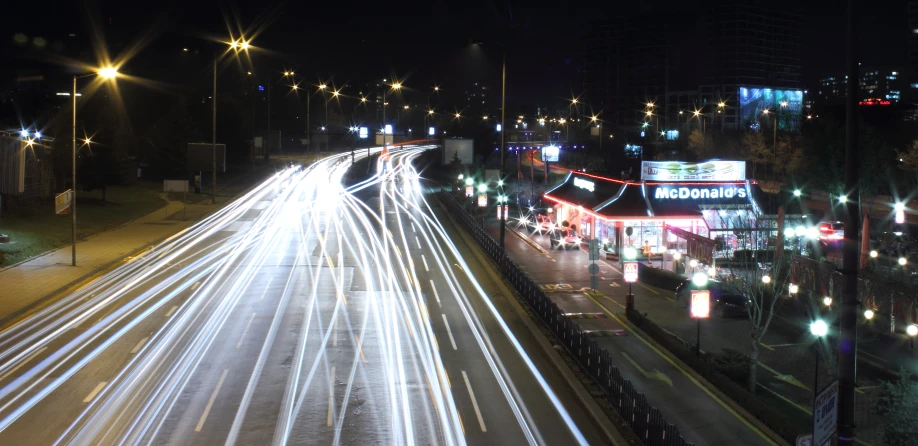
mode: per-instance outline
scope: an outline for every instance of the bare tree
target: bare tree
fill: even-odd
[[[714,150],[714,142],[712,136],[698,131],[699,130],[693,130],[688,139],[688,150],[694,155],[697,160],[703,160],[711,157]]]
[[[763,136],[757,132],[748,132],[743,135],[742,140],[742,156],[745,160],[753,163],[753,178],[756,178],[756,169],[759,164],[765,165],[773,159],[773,153],[765,144]]]
[[[742,249],[734,252],[734,262],[729,274],[723,285],[726,291],[746,297],[748,302],[748,317],[751,323],[751,347],[750,354],[751,362],[748,386],[751,393],[755,394],[757,383],[757,373],[760,343],[768,331],[774,315],[774,307],[780,296],[788,289],[790,270],[786,257],[782,255],[779,263],[774,262],[776,252],[756,249]],[[761,221],[758,216],[750,210],[735,216],[731,226],[737,228],[736,234],[750,240],[763,236],[767,237],[775,228],[771,228],[769,224]]]

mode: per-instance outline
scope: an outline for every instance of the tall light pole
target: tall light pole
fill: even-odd
[[[505,114],[506,70],[506,50],[504,50],[502,60],[502,82],[501,105],[501,121],[500,144],[500,180],[502,181],[505,174],[505,167],[504,163],[505,151],[505,132],[503,131],[505,128]],[[503,208],[500,208],[500,246],[502,250],[504,249],[505,237],[505,229],[506,223],[504,220]],[[505,196],[504,201],[505,201],[504,206],[507,206]]]
[[[72,189],[70,209],[71,215],[71,236],[72,266],[76,266],[76,202],[77,180],[77,153],[78,149],[76,143],[76,121],[77,109],[76,105],[77,89],[77,79],[97,75],[107,79],[114,79],[118,74],[117,69],[113,67],[104,67],[97,72],[79,76],[73,76],[72,89]]]
[[[217,147],[216,143],[217,103],[217,67],[219,59],[215,53],[214,58],[213,71],[212,118],[212,204],[216,204],[216,190],[217,168]],[[230,49],[237,53],[241,50],[247,52],[250,46],[250,42],[242,38],[228,42]],[[224,155],[224,163],[225,161],[225,153]]]
[[[386,115],[387,99],[387,95],[388,89],[384,89],[383,102],[383,124],[384,146],[388,139],[386,131]],[[391,89],[398,91],[403,87],[400,82],[396,82],[390,85]]]

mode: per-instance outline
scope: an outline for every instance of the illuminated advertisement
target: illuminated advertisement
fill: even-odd
[[[708,290],[693,290],[691,293],[691,316],[694,318],[708,318],[710,309],[710,295]]]
[[[541,150],[542,158],[542,162],[559,162],[559,148],[556,146],[546,146]]]
[[[637,262],[624,262],[623,275],[625,282],[637,282],[638,278],[638,266]]]
[[[368,128],[366,127],[360,127],[359,130],[359,138],[362,139],[367,139],[368,137]]]
[[[763,128],[771,128],[777,112],[777,128],[784,131],[797,131],[800,127],[803,111],[803,92],[799,90],[785,90],[766,88],[740,87],[738,94],[739,104],[738,117],[740,125],[753,130],[759,130]],[[768,109],[768,114],[764,113]]]
[[[715,160],[698,163],[692,163],[672,161],[665,162],[657,161],[641,161],[641,179],[645,181],[744,181],[746,170],[745,161],[723,161]]]

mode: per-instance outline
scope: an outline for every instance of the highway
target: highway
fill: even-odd
[[[424,197],[424,182],[411,163],[426,147],[408,146],[393,152],[391,167],[384,172],[374,156],[375,175],[348,187],[341,180],[353,163],[350,155],[333,155],[305,168],[291,167],[277,173],[218,212],[78,289],[45,305],[0,332],[0,444],[542,444],[607,444],[611,441],[573,397],[521,321],[478,264],[467,260],[469,247],[454,242],[456,229],[440,222],[443,211]]]

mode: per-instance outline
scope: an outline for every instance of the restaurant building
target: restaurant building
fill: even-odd
[[[543,197],[554,204],[555,223],[560,224],[566,221],[583,239],[599,239],[605,251],[619,254],[624,247],[631,246],[641,251],[647,245],[653,254],[678,251],[710,264],[714,257],[731,255],[735,249],[766,249],[777,228],[777,219],[764,214],[759,203],[764,194],[756,183],[745,179],[745,161],[714,161],[698,163],[644,161],[642,165],[640,181],[626,181],[585,173],[571,171],[563,182],[547,191]]]

